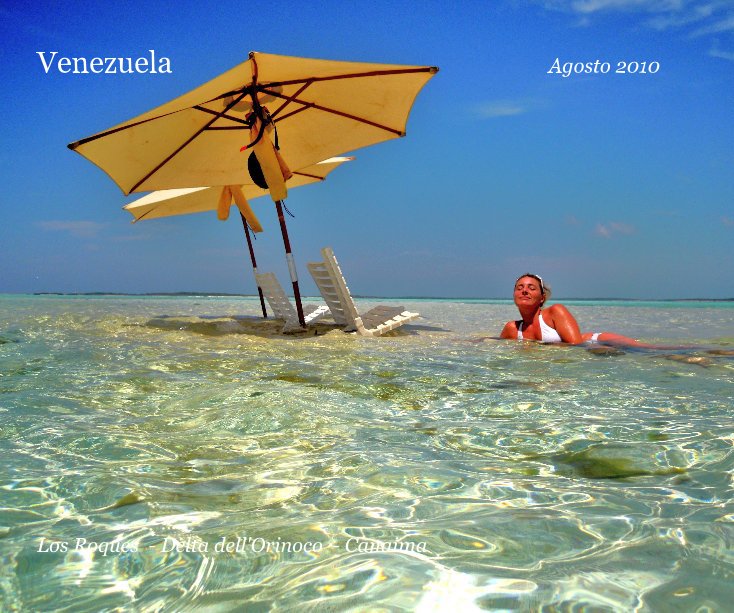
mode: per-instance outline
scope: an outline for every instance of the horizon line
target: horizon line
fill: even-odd
[[[8,292],[0,291],[1,295],[22,295],[43,296],[47,295],[60,296],[173,296],[188,297],[199,296],[222,297],[236,297],[259,298],[258,294],[219,292],[198,292],[188,291],[166,292],[114,292],[104,291],[82,292],[57,292],[53,291],[31,292]],[[615,297],[564,297],[557,299],[553,298],[552,302],[558,302],[562,300],[571,301],[591,301],[666,302],[734,302],[734,297],[722,298],[701,297],[685,298],[637,298]],[[353,294],[354,298],[361,299],[444,300],[498,300],[512,302],[512,298],[502,297],[435,296],[420,296],[414,295],[402,296],[368,295]]]

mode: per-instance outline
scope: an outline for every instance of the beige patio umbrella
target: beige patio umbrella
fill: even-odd
[[[404,135],[410,110],[419,91],[437,71],[436,67],[347,62],[292,57],[252,52],[246,61],[183,96],[112,128],[68,145],[105,171],[125,193],[187,187],[243,185],[254,182],[245,170],[254,153],[278,212],[300,320],[302,316],[297,279],[282,211],[282,201],[287,194],[286,181],[291,171],[301,169],[333,156]]]
[[[254,273],[257,274],[257,264],[249,229],[256,233],[263,231],[260,223],[247,201],[268,195],[268,190],[254,185],[223,186],[173,189],[155,191],[122,207],[134,217],[133,223],[143,220],[211,211],[217,211],[217,217],[223,221],[229,217],[230,209],[234,204],[238,209],[243,225]],[[324,181],[329,173],[345,162],[353,160],[353,157],[334,157],[303,169],[294,173],[287,183],[290,188],[317,182]],[[267,317],[263,294],[256,278],[263,316]]]

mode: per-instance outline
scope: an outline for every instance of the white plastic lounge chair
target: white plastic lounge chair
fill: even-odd
[[[336,323],[345,327],[345,331],[355,331],[364,336],[378,336],[405,324],[419,316],[419,314],[407,311],[401,306],[395,307],[380,305],[360,316],[352,298],[348,287],[332,249],[327,247],[320,250],[325,261],[306,264],[322,296],[326,302]]]
[[[255,275],[257,282],[269,304],[277,319],[281,319],[285,321],[283,332],[293,332],[301,329],[298,319],[297,311],[290,301],[276,277],[274,273],[259,273]],[[329,307],[325,305],[303,305],[304,313],[304,320],[307,325],[315,322],[322,317],[329,313]]]

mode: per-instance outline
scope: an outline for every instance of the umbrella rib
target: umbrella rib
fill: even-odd
[[[296,99],[293,97],[288,101],[293,101],[303,105],[303,107],[295,110],[275,120],[277,123],[300,112],[312,108],[334,114],[379,128],[380,129],[393,133],[399,136],[404,136],[404,132],[388,126],[357,116],[311,102],[307,102]],[[262,90],[263,92],[276,97],[285,98],[285,96],[274,91],[268,90]]]
[[[271,118],[275,120],[278,114],[287,106],[293,101],[308,87],[313,83],[313,80],[307,80],[301,88],[298,89],[295,93],[290,96],[288,96],[283,104],[271,114]],[[265,93],[270,93],[265,90],[262,91]]]
[[[201,104],[207,104],[233,96],[238,94],[247,93],[251,85],[247,85],[240,88],[233,90],[228,91],[218,95],[211,99],[206,101]]]
[[[113,134],[117,132],[129,129],[160,118],[165,116],[172,115],[185,109],[179,109],[179,110],[146,119],[114,128],[71,143],[66,146],[71,150],[75,150],[80,146],[93,141]],[[238,93],[241,95],[237,102],[247,93],[246,89],[233,92],[229,92],[212,100],[208,101],[208,103],[221,98],[225,98]],[[223,114],[231,107],[228,107],[221,113],[224,118],[234,121],[240,121],[244,123],[244,120]],[[197,105],[193,107],[188,107],[215,114],[216,112]]]
[[[279,122],[287,118],[304,111],[312,107],[311,103],[300,103],[305,105],[290,112],[285,115],[274,120],[274,122]]]
[[[353,73],[323,77],[311,77],[305,80],[301,79],[297,80],[277,82],[271,82],[259,88],[261,92],[286,100],[271,116],[277,122],[309,108],[313,108],[338,115],[364,123],[395,134],[399,136],[404,136],[404,132],[375,122],[313,103],[303,102],[297,98],[305,89],[315,82],[341,79],[417,73],[424,72],[436,73],[438,69],[434,67],[422,67],[418,68],[394,70],[374,71],[359,73]],[[289,97],[268,88],[296,84],[303,83],[302,87]],[[276,116],[293,101],[305,106],[278,118]]]
[[[301,176],[315,179],[320,181],[324,181],[325,177],[297,171],[294,171],[293,174]]]
[[[358,78],[378,76],[385,76],[401,74],[408,74],[426,72],[434,73],[438,72],[438,67],[417,67],[419,68],[402,69],[382,70],[359,73],[351,73],[320,77],[310,77],[303,79],[297,79],[286,81],[276,81],[264,83],[260,87],[273,87],[287,85],[292,85],[305,82],[314,82],[353,78]]]
[[[358,78],[376,76],[387,76],[399,74],[409,74],[427,72],[434,74],[438,72],[438,67],[422,67],[407,69],[398,69],[378,71],[372,71],[361,73],[350,73],[321,77],[308,77],[286,81],[275,81],[257,84],[255,79],[250,85],[223,93],[208,101],[211,102],[238,94],[256,84],[257,90],[262,90],[263,88],[276,87],[284,85],[295,85],[301,83],[310,84],[314,82],[353,78]]]
[[[218,117],[242,124],[249,128],[249,124],[246,120],[225,114],[220,115],[215,111],[196,104],[193,108],[202,112],[218,116]]]
[[[193,134],[181,145],[132,187],[128,193],[133,192],[142,184],[161,169],[164,166],[210,126],[220,117],[241,100],[245,93],[242,93],[239,98],[232,100],[222,111],[217,113],[209,122],[200,128]]]
[[[154,211],[157,207],[158,206],[153,206],[147,211],[135,219],[133,223],[136,223],[141,220]]]
[[[141,121],[111,129],[66,145],[70,150],[75,150],[80,146],[87,143],[123,130],[129,129],[145,123],[160,118],[158,117],[152,117]]]

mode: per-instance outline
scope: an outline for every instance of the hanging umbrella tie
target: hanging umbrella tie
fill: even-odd
[[[226,207],[228,212],[232,199],[240,212],[242,217],[247,223],[254,233],[262,232],[263,229],[257,217],[250,206],[240,185],[232,185],[224,188],[222,197],[226,199]],[[220,208],[222,205],[222,200],[220,200]]]
[[[265,125],[273,126],[272,127],[274,135],[274,146],[276,150],[280,150],[278,136],[277,127],[267,107],[260,107],[262,112],[261,119]]]
[[[253,111],[247,118],[250,125],[250,134],[252,141],[247,147],[243,147],[240,151],[245,151],[251,146],[253,150],[248,159],[248,169],[251,177],[255,184],[264,189],[268,189],[274,202],[285,200],[287,196],[287,188],[285,182],[292,177],[292,173],[270,138],[270,133],[275,132],[277,145],[277,133],[272,118],[265,107],[254,107]]]
[[[251,127],[259,120],[260,124],[260,128],[254,141],[245,146],[241,147],[240,152],[243,152],[259,143],[265,132],[266,126],[272,126],[274,133],[274,145],[276,150],[280,150],[277,127],[268,109],[259,105],[259,103],[253,102],[253,110],[246,117],[247,124]]]
[[[282,203],[285,210],[288,214],[290,216],[293,218],[295,218],[295,215],[291,213],[291,212],[287,207],[285,204],[285,202]]]
[[[277,127],[268,110],[265,108],[264,110],[267,116],[268,124],[272,126],[274,135],[274,146],[276,151],[280,151]]]
[[[265,132],[266,125],[271,124],[276,128],[268,111],[257,105],[258,112],[254,110],[246,116],[246,121],[250,128],[258,123],[259,119],[259,129],[256,138],[246,146],[241,147],[240,152],[243,152],[253,147],[260,142]],[[276,148],[279,148],[277,142],[277,129],[275,130],[276,140]],[[265,118],[264,113],[268,113]]]

